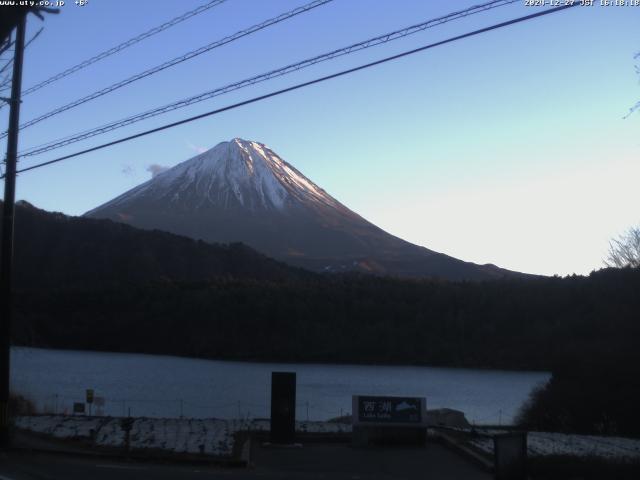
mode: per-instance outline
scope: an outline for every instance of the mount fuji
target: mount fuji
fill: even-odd
[[[293,265],[317,271],[348,271],[353,270],[412,277],[434,277],[457,280],[481,280],[519,274],[490,265],[480,265],[464,261],[409,243],[382,230],[346,207],[263,144],[236,138],[230,141],[220,143],[213,148],[155,176],[151,179],[85,214],[89,217],[110,219],[146,229],[158,229],[209,242],[242,242],[265,254]]]

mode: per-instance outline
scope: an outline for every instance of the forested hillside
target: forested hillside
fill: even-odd
[[[549,369],[584,358],[634,355],[640,332],[637,312],[640,308],[640,270],[605,270],[583,277],[457,283],[392,279],[361,275],[327,275],[294,280],[260,281],[253,279],[220,279],[191,283],[167,282],[107,289],[51,289],[19,292],[16,302],[17,324],[16,341],[37,346],[133,351],[222,358],[303,361],[401,363],[509,368]]]

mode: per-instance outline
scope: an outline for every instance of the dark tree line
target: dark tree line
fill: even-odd
[[[578,277],[455,283],[423,280],[405,280],[358,275],[313,276],[292,281],[268,281],[226,278],[202,282],[160,282],[144,285],[104,289],[50,289],[18,292],[16,303],[16,341],[45,347],[129,351],[237,359],[427,364],[520,369],[560,369],[577,361],[632,355],[640,337],[639,307],[640,269],[602,270],[587,277]]]

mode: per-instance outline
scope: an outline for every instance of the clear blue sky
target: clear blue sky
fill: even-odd
[[[640,112],[622,119],[640,97],[640,85],[634,55],[640,51],[640,7],[600,7],[579,7],[440,47],[384,65],[19,176],[17,195],[41,208],[79,215],[150,178],[149,164],[172,166],[194,155],[196,151],[235,137],[263,142],[346,205],[385,230],[412,242],[466,260],[540,274],[587,273],[602,266],[610,238],[639,223]],[[21,132],[21,149],[114,120],[386,32],[474,5],[479,1],[366,0],[339,0],[213,51]],[[305,3],[301,0],[230,0],[226,3],[25,98],[20,119],[24,121],[178,55]],[[26,52],[23,84],[26,88],[74,64],[199,5],[205,0],[161,1],[90,0],[85,7],[77,7],[69,0],[58,16],[47,16],[44,31]],[[521,2],[452,23],[199,104],[66,148],[24,161],[22,167],[279,88],[538,10]],[[33,16],[29,21],[28,38],[43,24]],[[7,108],[0,111],[1,127],[6,127]]]

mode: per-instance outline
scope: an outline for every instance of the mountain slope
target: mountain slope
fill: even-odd
[[[243,242],[263,253],[288,263],[318,271],[360,270],[393,275],[438,277],[450,279],[486,279],[497,278],[514,273],[490,265],[482,266],[456,259],[407,242],[384,231],[347,208],[263,144],[236,138],[229,142],[225,142],[156,176],[147,182],[86,213],[86,217],[107,218],[147,229],[158,229],[211,242]]]
[[[270,259],[242,244],[214,245],[160,231],[146,231],[112,221],[67,216],[38,209],[24,201],[16,204],[14,262],[14,281],[18,289],[65,288],[93,288],[116,287],[162,280],[169,282],[180,281],[204,281],[222,277],[270,282],[306,278],[311,274]]]

